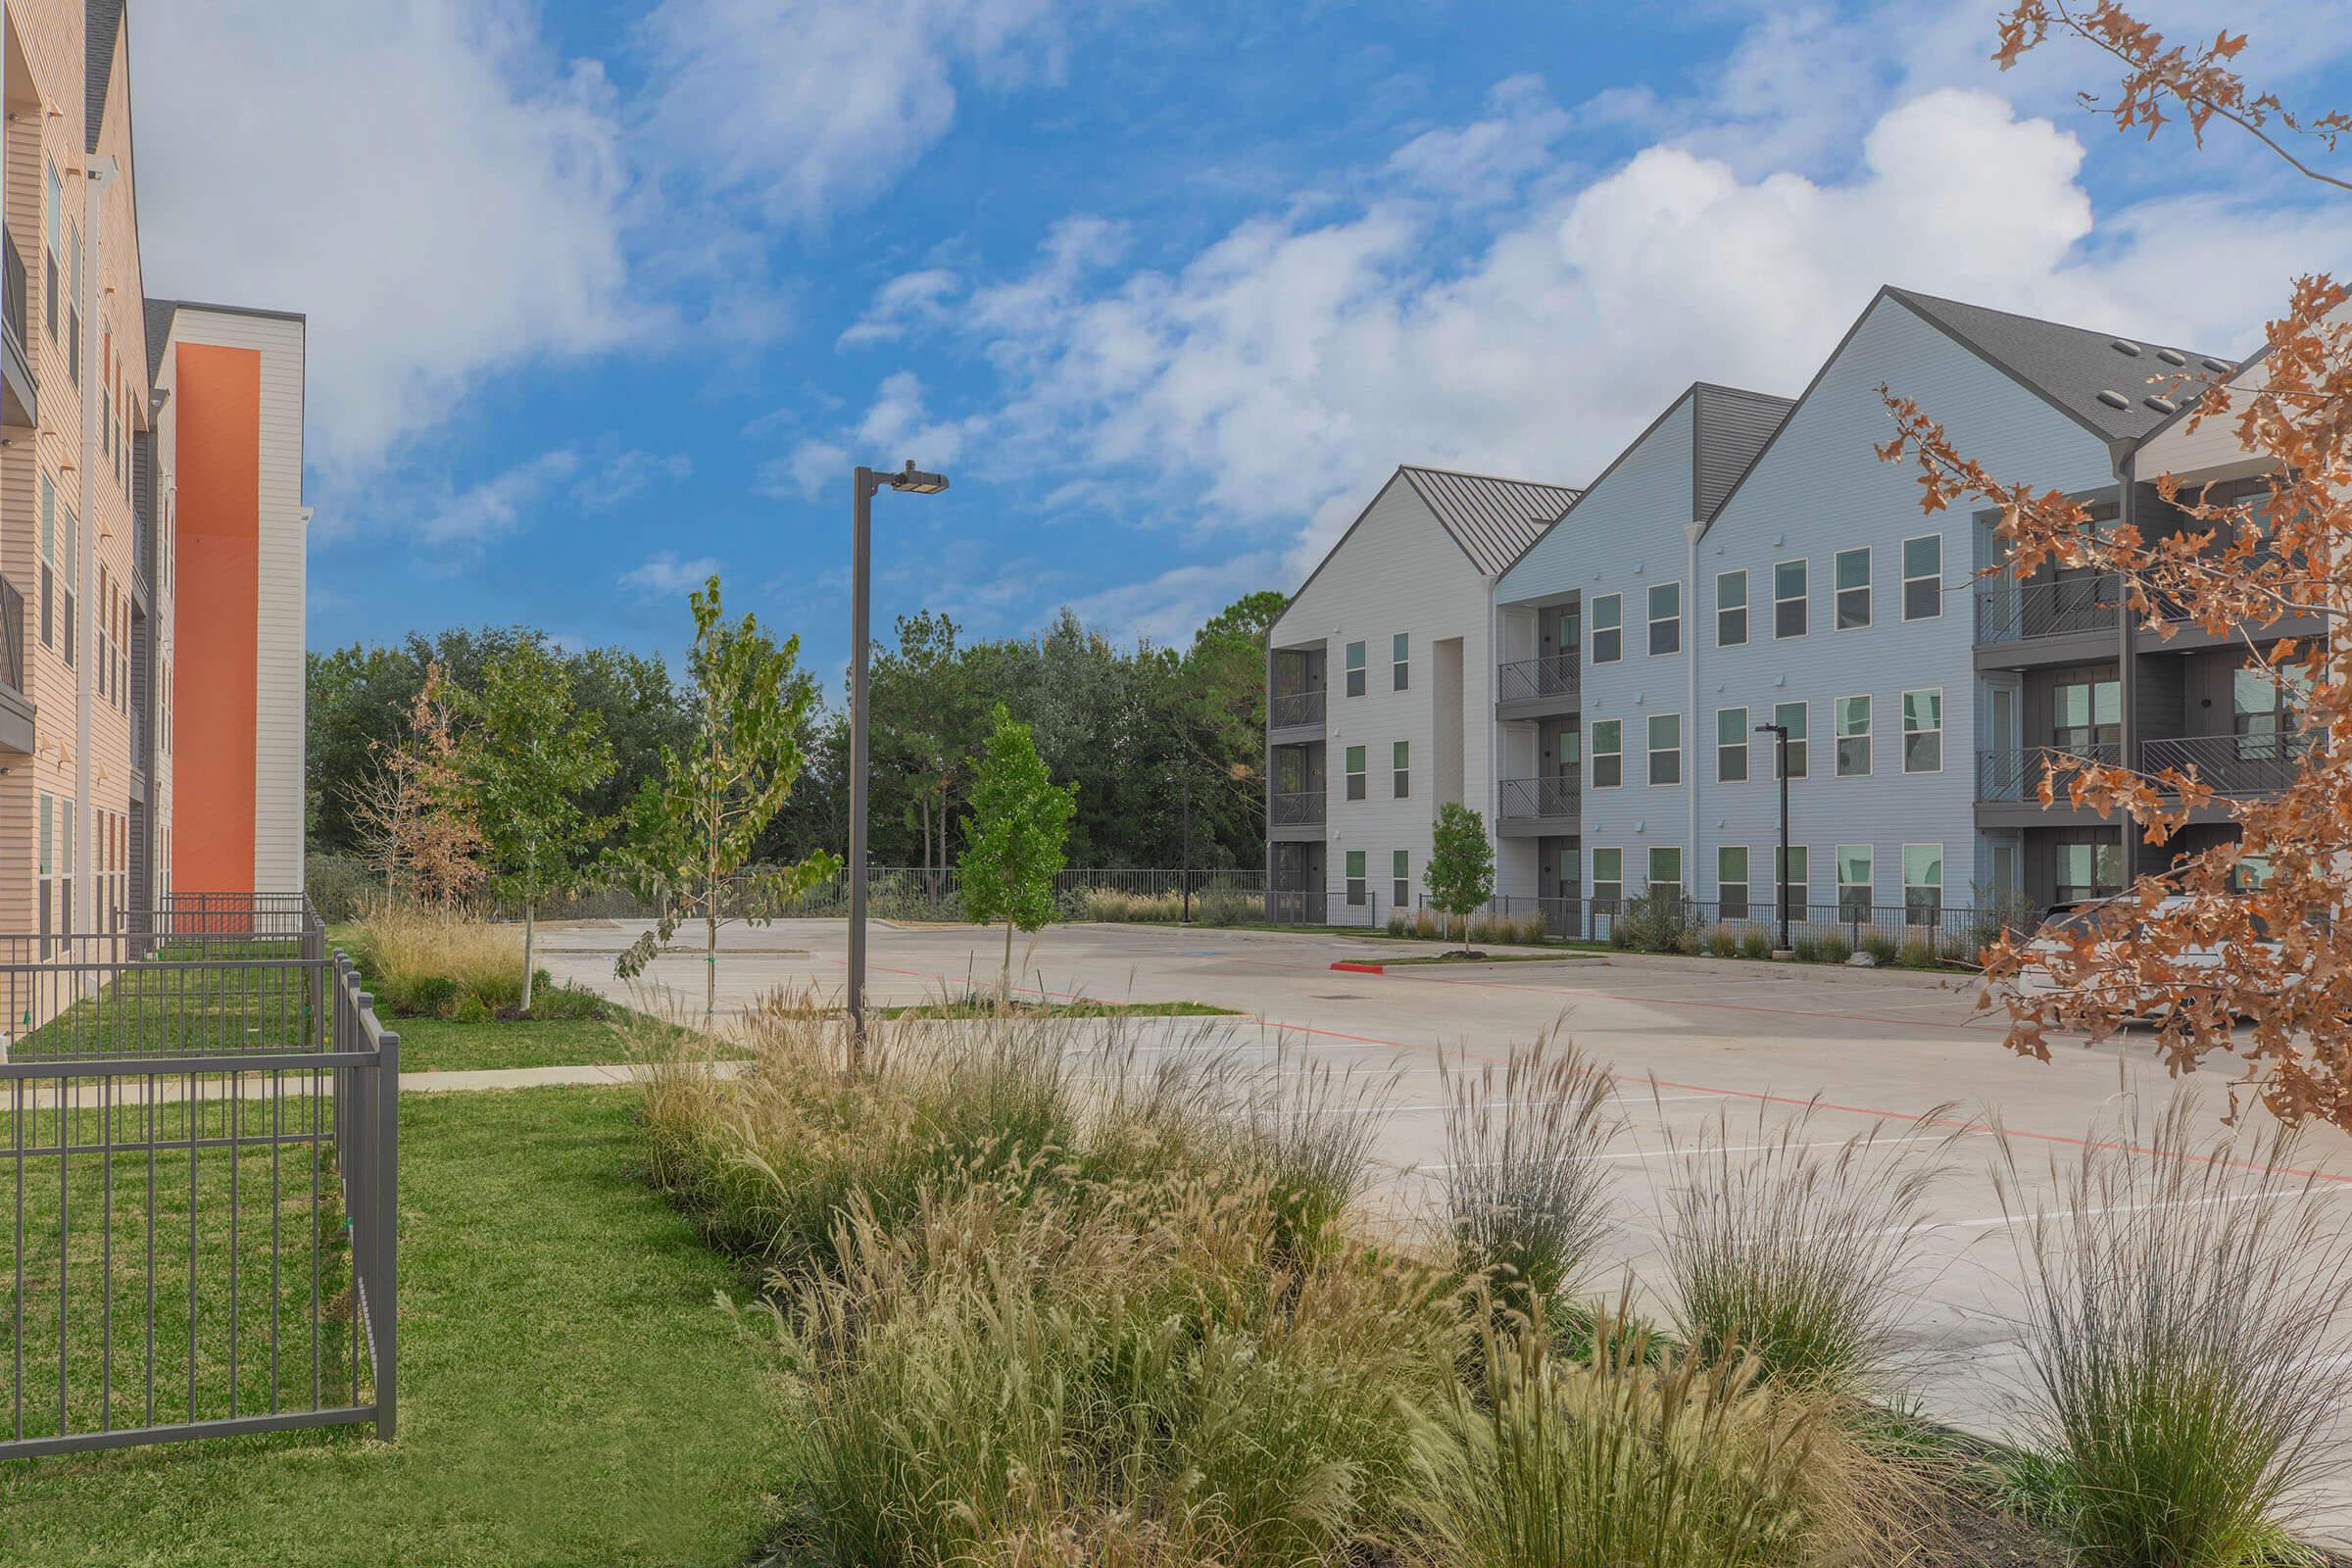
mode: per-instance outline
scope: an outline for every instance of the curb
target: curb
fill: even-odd
[[[1613,966],[1699,973],[1747,973],[1755,971],[1834,984],[1894,985],[1926,990],[1960,992],[1971,990],[1982,982],[1974,973],[1939,973],[1885,967],[1853,968],[1841,965],[1612,951],[1606,960]]]
[[[1330,964],[1330,970],[1380,975],[1385,974],[1385,963],[1348,960],[1336,960]]]

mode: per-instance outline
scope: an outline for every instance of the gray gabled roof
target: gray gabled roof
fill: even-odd
[[[2235,363],[2194,351],[2049,321],[1888,286],[1886,293],[2110,443],[2142,438],[2196,396],[2200,383],[2230,374]],[[2191,379],[2188,386],[2175,390],[2170,383],[2180,375]]]
[[[1794,404],[1793,399],[1701,381],[1690,390],[1694,401],[1692,521],[1703,523],[1712,518],[1749,465],[1780,426]]]
[[[153,384],[159,376],[178,303],[171,300],[148,298],[143,303],[143,308],[149,385]]]
[[[1497,577],[1524,554],[1554,519],[1574,502],[1580,492],[1576,488],[1405,465],[1398,469],[1484,575]]]
[[[116,43],[123,14],[124,0],[85,0],[86,40],[85,57],[85,152],[96,153],[110,82]]]

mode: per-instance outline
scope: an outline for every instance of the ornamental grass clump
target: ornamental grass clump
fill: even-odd
[[[349,954],[380,1006],[396,1015],[451,1015],[467,997],[486,1012],[513,1010],[521,999],[522,939],[517,929],[405,901],[384,899],[369,906],[348,935]]]
[[[1963,1130],[1936,1132],[1951,1109],[1940,1105],[1891,1135],[1886,1122],[1823,1148],[1814,1106],[1774,1125],[1761,1107],[1752,1125],[1722,1111],[1690,1139],[1668,1138],[1677,1167],[1668,1197],[1662,1249],[1674,1292],[1676,1326],[1701,1356],[1746,1355],[1775,1380],[1843,1399],[1885,1394],[1892,1380],[1894,1333],[1912,1244],[1927,1225],[1927,1190],[1948,1168],[1947,1150]]]
[[[2068,1170],[2052,1159],[2047,1198],[2034,1197],[2015,1147],[2004,1137],[1995,1173],[2024,1266],[2035,1473],[2046,1481],[2045,1514],[2077,1562],[2092,1568],[2223,1568],[2295,1559],[2287,1533],[2320,1483],[2340,1473],[2343,1415],[2352,1398],[2352,1337],[2343,1303],[2352,1281],[2352,1234],[2346,1233],[2340,1190],[2302,1168],[2298,1136],[2277,1123],[2202,1136],[2195,1125],[2210,1110],[2178,1094],[2155,1112],[2132,1096]]]

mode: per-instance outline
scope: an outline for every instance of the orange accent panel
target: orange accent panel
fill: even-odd
[[[183,343],[177,346],[172,414],[176,421],[175,484],[178,556],[174,685],[174,887],[190,891],[253,892],[255,866],[258,668],[259,446],[261,356],[257,350]]]

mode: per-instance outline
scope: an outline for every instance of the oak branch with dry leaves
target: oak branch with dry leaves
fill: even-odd
[[[2157,1019],[2160,1050],[2176,1073],[2229,1053],[2276,1114],[2352,1126],[2352,644],[2328,634],[2281,637],[2281,623],[2338,625],[2352,606],[2352,325],[2345,288],[2324,274],[2297,279],[2283,314],[2269,323],[2259,375],[2150,387],[2192,406],[2186,427],[2225,419],[2264,478],[2220,497],[2171,474],[2127,472],[2187,519],[2187,526],[2149,540],[2130,521],[2097,527],[2085,507],[2057,492],[2002,479],[1966,455],[1926,409],[1893,389],[1881,388],[1897,427],[1880,457],[1916,465],[1927,513],[1961,504],[1992,514],[2007,559],[1992,571],[2026,577],[2046,566],[2111,574],[2137,634],[2167,640],[2191,623],[2228,638],[2278,685],[2298,722],[2280,790],[2265,798],[2224,796],[2192,767],[2149,772],[2081,757],[2055,756],[2040,783],[2041,796],[2123,815],[2147,846],[2167,845],[2193,818],[2226,817],[2237,837],[2179,858],[2058,937],[2015,933],[1985,949],[1986,1005],[2007,1004],[2011,1050],[2046,1060],[2054,1028],[2107,1037],[2133,1015]],[[2085,105],[2150,136],[2176,119],[2199,141],[2216,122],[2241,128],[2312,180],[2352,192],[2351,184],[2309,164],[2352,127],[2345,113],[2301,118],[2246,84],[2231,65],[2247,40],[2225,32],[2203,48],[2174,47],[2117,4],[2023,0],[2000,21],[1996,60],[2004,69],[2056,33],[2088,42],[2124,65],[2117,96],[2082,95]],[[2052,985],[2021,993],[2013,983],[2031,966]]]

